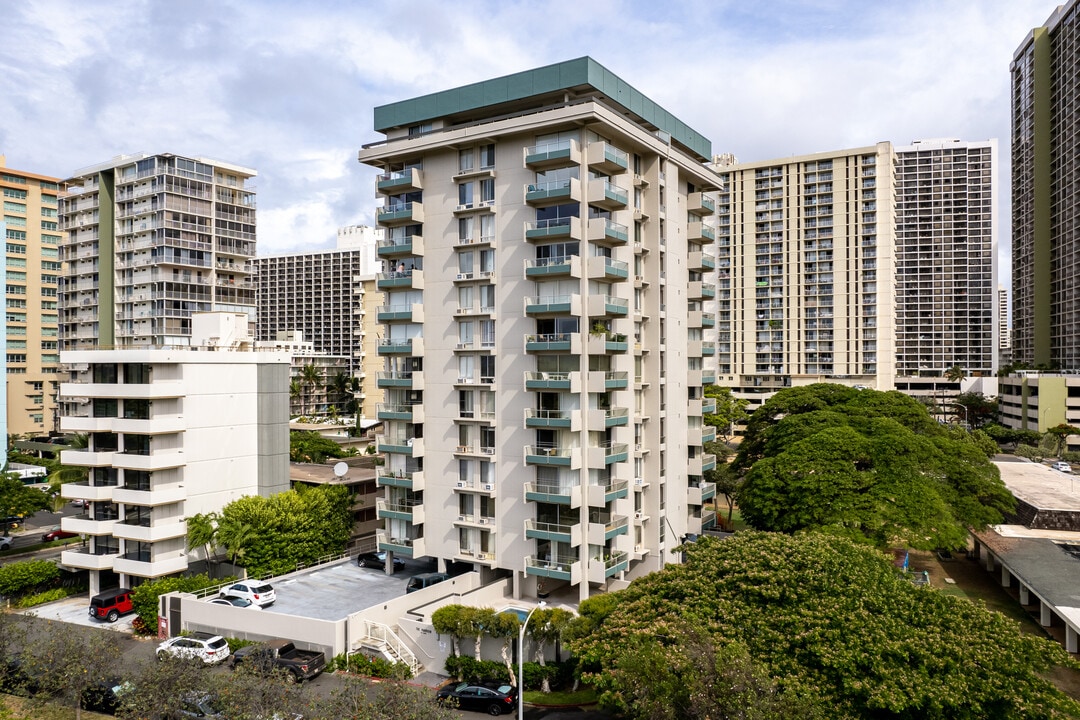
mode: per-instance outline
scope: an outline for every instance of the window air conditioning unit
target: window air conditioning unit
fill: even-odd
[[[641,519],[643,515],[643,511],[635,511],[635,518],[637,519]]]
[[[494,487],[493,484],[485,484],[485,490],[488,491],[493,491]]]
[[[456,483],[456,487],[461,488],[462,488],[466,487],[466,483],[463,481],[459,481]]]

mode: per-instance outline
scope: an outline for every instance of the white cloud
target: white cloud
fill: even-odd
[[[200,0],[114,4],[43,0],[5,7],[6,34],[0,52],[0,147],[12,167],[61,176],[122,153],[166,151],[213,157],[258,169],[259,245],[263,253],[330,245],[337,227],[371,221],[375,204],[371,171],[355,163],[359,146],[378,139],[371,127],[374,106],[588,54],[714,141],[714,152],[734,151],[742,160],[758,160],[893,141],[900,144],[923,137],[1000,138],[1002,241],[1007,240],[1008,206],[1009,60],[1029,30],[1044,21],[1054,7],[1040,0],[910,0],[900,3],[870,3],[842,0],[755,2],[737,0],[654,3],[643,0],[480,1],[464,5],[425,0],[406,4],[317,0],[308,3]]]

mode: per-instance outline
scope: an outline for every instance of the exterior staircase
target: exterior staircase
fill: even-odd
[[[420,673],[423,669],[416,656],[390,626],[369,620],[364,620],[362,626],[362,633],[358,643],[363,647],[378,652],[389,661],[403,663],[409,667],[414,677]]]

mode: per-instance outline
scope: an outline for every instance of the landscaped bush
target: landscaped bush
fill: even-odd
[[[1021,457],[1037,461],[1043,459],[1043,453],[1039,448],[1029,445],[1019,444],[1015,449],[1014,454]]]
[[[542,666],[538,663],[534,662],[526,662],[523,666],[524,683],[523,684],[524,689],[540,689],[545,678],[546,677],[552,685],[557,686],[556,680],[560,672],[560,663],[552,663]]]
[[[9,563],[0,568],[0,595],[10,598],[17,597],[30,592],[46,589],[58,580],[60,573],[58,566],[53,562],[46,560],[29,560]]]
[[[39,593],[25,596],[18,601],[17,607],[22,608],[27,608],[46,603],[63,599],[74,593],[69,590],[64,588],[55,588]]]
[[[222,580],[211,580],[206,573],[194,576],[180,577],[166,577],[153,581],[144,583],[135,588],[132,593],[132,603],[141,623],[137,625],[133,623],[133,628],[140,634],[157,633],[158,617],[158,599],[160,595],[172,592],[195,592],[222,583]]]
[[[367,677],[407,680],[413,676],[409,667],[403,663],[394,663],[380,657],[369,657],[361,653],[357,653],[349,656],[346,663],[346,654],[340,654],[336,656],[328,663],[327,671],[344,671]]]
[[[505,665],[500,662],[485,660],[478,661],[469,656],[452,656],[446,659],[445,666],[446,672],[462,681],[474,683],[509,683],[509,674]]]
[[[226,637],[225,639],[230,649],[230,653],[234,653],[239,649],[246,646],[257,644],[258,641],[251,640],[232,637]]]

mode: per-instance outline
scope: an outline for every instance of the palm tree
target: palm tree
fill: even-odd
[[[231,563],[235,565],[238,560],[243,557],[246,549],[256,537],[256,532],[253,526],[234,518],[224,517],[219,523],[217,529],[217,542],[226,548]]]
[[[202,546],[209,574],[211,567],[211,549],[217,545],[218,535],[218,524],[221,518],[216,512],[204,513],[197,514],[187,519],[187,550],[191,551],[196,547]]]
[[[951,382],[961,382],[966,379],[966,374],[963,368],[961,368],[958,364],[954,364],[944,372],[944,377]]]
[[[357,379],[349,376],[345,371],[338,371],[331,379],[327,386],[327,392],[331,399],[330,401],[347,414],[355,413],[354,383]]]
[[[299,380],[294,378],[290,383],[289,389],[290,399],[290,408],[295,400],[302,399],[303,389]],[[301,415],[303,412],[303,407],[301,407]]]
[[[63,465],[60,459],[61,449],[80,450],[88,448],[88,435],[79,433],[72,436],[66,446],[58,446],[54,458],[46,464],[47,472],[47,480],[50,486],[49,492],[52,496],[54,510],[58,511],[63,505],[63,500],[61,496],[61,485],[69,483],[87,483],[89,478],[89,468],[85,466]]]
[[[322,374],[319,368],[312,363],[308,363],[301,368],[300,382],[306,391],[305,414],[308,414],[307,410],[312,398],[314,388],[322,383]]]

